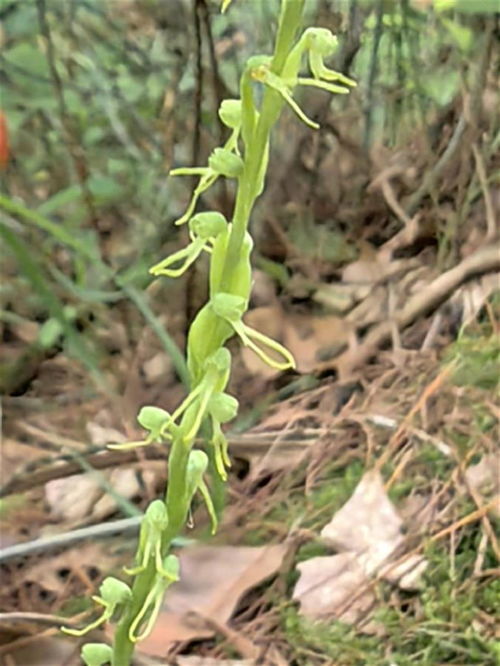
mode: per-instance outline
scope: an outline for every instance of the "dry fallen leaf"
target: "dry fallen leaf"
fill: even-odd
[[[353,552],[358,555],[360,563],[367,574],[373,573],[382,562],[402,543],[403,539],[401,532],[402,521],[386,493],[380,473],[374,470],[365,473],[351,497],[322,530],[321,535],[326,542],[340,552]]]
[[[470,486],[479,492],[484,494],[500,492],[500,485],[499,462],[498,455],[492,453],[482,457],[478,463],[469,466],[465,473],[466,479]]]
[[[297,567],[301,574],[293,593],[293,599],[300,602],[300,612],[307,617],[318,619],[332,616],[341,621],[348,623],[356,623],[368,612],[375,602],[375,595],[369,587],[358,596],[354,594],[367,584],[368,580],[358,561],[356,554],[346,552],[335,556],[315,557],[303,562],[299,563]]]
[[[286,545],[272,545],[264,547],[196,546],[184,549],[179,553],[181,568],[181,580],[169,589],[162,609],[152,632],[140,645],[140,650],[145,654],[153,656],[161,656],[165,654],[172,643],[212,637],[215,632],[210,622],[222,626],[228,622],[242,595],[250,589],[275,573],[279,568],[287,549]]]
[[[165,352],[160,351],[142,364],[142,368],[147,385],[150,385],[161,378],[166,378],[173,374],[173,364],[171,359]]]
[[[99,446],[105,446],[111,443],[122,443],[127,441],[125,434],[114,428],[101,425],[94,421],[90,421],[85,425],[90,438],[91,444]]]
[[[91,572],[97,568],[102,572],[111,571],[116,565],[116,559],[107,553],[105,547],[98,543],[86,543],[67,550],[58,555],[45,558],[18,572],[17,583],[26,582],[34,582],[46,591],[61,595],[67,592],[68,580],[68,571],[73,575],[82,579],[90,584]]]
[[[312,317],[308,315],[295,315],[288,318],[284,323],[284,343],[294,356],[297,364],[297,370],[302,373],[307,373],[312,371],[317,367],[319,362],[335,355],[348,345],[350,337],[354,329],[344,318],[333,315],[322,317]]]
[[[469,466],[465,472],[465,477],[467,482],[472,489],[479,493],[486,502],[489,501],[495,497],[500,498],[500,475],[499,470],[500,466],[498,454],[492,453],[484,456],[477,464]],[[500,517],[500,499],[493,507],[491,511],[493,516]]]
[[[371,582],[375,574],[405,589],[414,589],[418,587],[420,577],[427,564],[423,557],[416,555],[409,555],[391,562],[391,557],[404,540],[401,530],[402,521],[386,493],[381,475],[377,470],[370,470],[363,476],[350,498],[323,529],[321,535],[326,542],[341,554],[313,559],[298,564],[300,577],[295,588],[293,598],[301,603],[301,613],[314,619],[329,616],[350,623],[356,623],[359,628],[368,633],[379,633],[382,628],[370,620],[375,598]]]
[[[158,478],[158,474],[152,470],[143,470],[140,482],[136,472],[133,468],[127,467],[120,467],[113,470],[107,475],[109,482],[118,495],[129,500],[141,495],[146,487],[152,492]],[[112,495],[105,493],[94,505],[91,514],[92,520],[99,520],[108,516],[117,509],[117,503]]]
[[[102,492],[100,485],[96,476],[87,474],[81,474],[50,481],[45,485],[45,494],[47,502],[50,508],[51,515],[55,518],[72,522],[76,521],[89,516],[92,512],[92,508],[96,501]]]

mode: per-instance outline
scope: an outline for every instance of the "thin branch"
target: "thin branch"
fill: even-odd
[[[487,228],[486,240],[490,241],[494,239],[497,233],[497,228],[495,212],[489,187],[483,158],[478,146],[474,141],[471,146],[475,158],[477,174],[481,187],[485,204]]]
[[[55,479],[63,478],[82,473],[81,464],[71,452],[61,456],[45,459],[43,467],[33,469],[32,466],[23,470],[0,488],[0,498],[30,490]],[[139,462],[136,450],[110,450],[103,447],[93,447],[85,453],[79,450],[78,455],[85,458],[87,464],[95,470],[101,470]],[[229,445],[233,455],[244,458],[263,455],[274,445],[276,437],[270,433],[263,436],[249,434],[229,437]],[[279,450],[284,456],[303,450],[314,439],[314,435],[311,439],[288,439],[278,444]],[[141,452],[141,460],[164,460],[166,455],[166,444],[152,444],[143,448]]]
[[[373,36],[373,41],[369,67],[366,97],[364,108],[365,125],[364,132],[363,145],[366,152],[371,144],[373,126],[374,86],[377,74],[378,64],[378,52],[383,30],[383,26],[384,4],[381,0],[377,0],[376,9],[376,23]]]
[[[419,317],[431,311],[451,296],[456,289],[462,284],[473,277],[500,269],[500,243],[496,243],[481,248],[451,269],[443,273],[437,278],[406,301],[405,305],[395,316],[395,322],[400,330],[404,329]],[[392,321],[382,321],[369,332],[356,350],[349,350],[333,362],[327,362],[316,369],[320,372],[327,368],[336,367],[340,377],[347,376],[357,367],[376,354],[378,348],[390,339],[392,328]]]
[[[445,167],[461,145],[461,140],[468,123],[462,113],[459,119],[452,136],[445,150],[437,162],[431,170],[425,172],[421,186],[418,189],[411,197],[407,206],[407,216],[412,217],[418,208],[421,202],[434,186],[443,171]]]
[[[14,545],[0,550],[0,564],[9,560],[61,548],[67,547],[79,541],[92,538],[93,539],[110,536],[114,534],[128,532],[136,532],[143,518],[141,515],[86,527],[59,534],[41,538],[31,541]]]

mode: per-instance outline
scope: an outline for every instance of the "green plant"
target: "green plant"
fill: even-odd
[[[135,567],[126,571],[135,578],[131,588],[113,578],[106,578],[96,601],[105,607],[98,620],[79,632],[68,630],[79,635],[118,615],[113,648],[98,644],[87,644],[82,651],[83,661],[94,666],[111,662],[113,666],[125,666],[130,663],[135,644],[149,633],[159,611],[165,590],[178,578],[179,562],[175,555],[169,553],[172,542],[186,522],[194,494],[200,490],[211,517],[213,532],[217,525],[216,513],[204,478],[210,459],[221,480],[225,480],[229,461],[226,441],[221,426],[236,415],[239,402],[226,392],[231,366],[231,355],[224,345],[235,333],[268,364],[283,370],[295,366],[291,353],[277,342],[250,328],[241,320],[248,306],[252,282],[250,256],[253,243],[247,229],[253,205],[263,189],[268,160],[270,133],[286,101],[304,123],[314,128],[319,126],[307,117],[292,96],[296,85],[313,86],[335,93],[346,93],[354,81],[326,67],[323,60],[336,50],[337,39],[327,29],[307,28],[296,42],[295,37],[301,25],[304,0],[282,0],[275,51],[273,57],[260,55],[249,59],[241,78],[239,100],[224,100],[218,114],[231,133],[225,144],[212,152],[207,166],[174,170],[171,175],[196,175],[199,181],[187,210],[176,224],[189,223],[191,244],[151,268],[152,275],[175,277],[183,273],[204,250],[211,254],[209,301],[198,313],[190,328],[187,345],[187,363],[190,380],[190,393],[173,414],[152,406],[144,407],[138,417],[139,422],[149,433],[145,439],[124,446],[143,446],[155,441],[169,441],[168,480],[165,501],[155,500],[146,511],[139,541]],[[193,214],[199,198],[220,176],[237,180],[237,194],[233,219],[229,223],[218,211]],[[211,427],[208,453],[193,449],[195,438],[206,421]],[[254,83],[264,85],[262,104],[257,105],[254,98]],[[304,55],[308,56],[311,77],[299,77]]]

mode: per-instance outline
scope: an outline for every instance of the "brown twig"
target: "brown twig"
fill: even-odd
[[[13,494],[27,491],[45,484],[49,481],[82,473],[81,463],[70,453],[60,457],[55,457],[49,460],[47,465],[39,469],[31,470],[25,470],[16,475],[0,488],[0,497],[5,497]],[[118,466],[138,463],[137,451],[133,449],[127,450],[109,450],[104,447],[96,447],[85,453],[80,450],[77,454],[83,458],[87,464],[96,470],[100,470]],[[274,445],[276,437],[271,435],[247,435],[238,437],[229,437],[229,445],[233,455],[243,457],[262,456]],[[305,449],[312,440],[304,439],[290,439],[280,442],[277,446],[283,455],[292,454]],[[145,460],[164,460],[167,455],[167,445],[152,444],[142,449],[142,455]]]
[[[409,299],[401,310],[394,315],[395,322],[400,330],[404,329],[419,317],[431,311],[451,296],[454,291],[463,283],[475,276],[500,269],[500,243],[495,243],[481,248],[466,258],[456,266],[442,274],[428,285],[426,289],[422,289]],[[393,323],[389,321],[383,321],[373,328],[355,351],[349,350],[333,361],[328,361],[317,368],[318,371],[335,367],[341,377],[349,376],[353,369],[374,356],[378,348],[390,339]]]
[[[463,113],[459,119],[452,136],[445,150],[433,168],[425,172],[421,186],[417,190],[411,197],[408,203],[406,212],[409,217],[413,216],[417,210],[425,196],[432,190],[445,167],[459,148],[461,144],[461,140],[467,126],[467,122]]]
[[[487,228],[486,240],[490,241],[494,239],[497,233],[497,228],[495,212],[490,191],[488,186],[488,182],[483,158],[478,146],[474,141],[471,146],[475,158],[477,174],[481,187],[485,205]]]

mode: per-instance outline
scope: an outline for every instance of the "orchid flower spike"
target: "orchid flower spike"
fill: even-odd
[[[265,363],[274,368],[281,370],[285,370],[291,368],[295,368],[295,361],[292,355],[286,348],[276,341],[248,326],[242,321],[242,317],[247,308],[247,300],[239,296],[227,293],[220,292],[212,298],[211,303],[212,308],[215,314],[230,324],[245,346],[251,348]],[[254,340],[270,350],[274,351],[284,359],[282,362],[277,361],[266,353],[262,348],[258,346]]]
[[[174,253],[151,268],[150,273],[156,276],[163,275],[174,278],[183,274],[196,260],[203,251],[211,252],[212,246],[216,237],[227,229],[228,224],[226,219],[221,213],[215,212],[202,212],[192,217],[189,222],[190,234],[192,242],[186,247]],[[176,268],[171,268],[171,266],[183,262]]]

